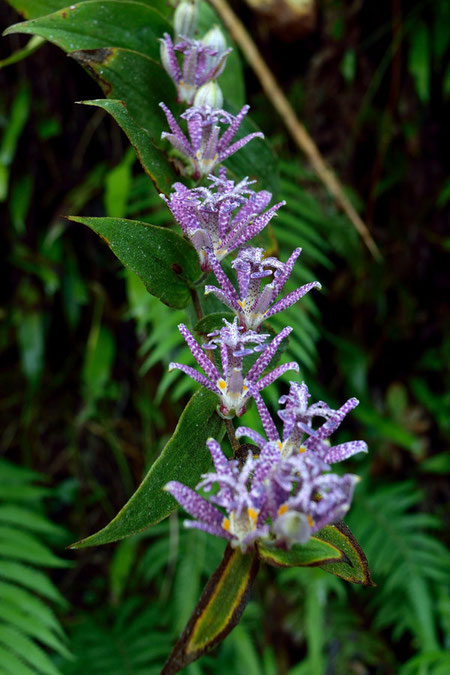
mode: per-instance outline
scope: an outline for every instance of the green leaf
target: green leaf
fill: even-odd
[[[132,170],[133,164],[136,158],[132,148],[128,148],[121,162],[108,172],[105,178],[105,186],[104,205],[107,216],[119,218],[125,217],[129,198],[132,181]]]
[[[100,107],[107,111],[115,120],[127,136],[135,151],[138,158],[147,174],[154,184],[157,191],[168,195],[171,191],[172,184],[177,180],[177,176],[174,171],[165,154],[155,145],[149,132],[138,125],[130,115],[124,102],[110,99],[99,99],[90,101],[83,101],[83,104]]]
[[[74,544],[71,548],[80,548],[113,542],[151,527],[165,518],[177,508],[177,502],[163,489],[169,480],[178,480],[191,487],[197,484],[202,473],[206,471],[210,465],[210,454],[206,447],[206,440],[211,436],[220,441],[224,431],[223,421],[216,412],[218,400],[216,395],[206,390],[199,390],[192,398],[183,412],[173,435],[135,493],[113,520],[104,528],[95,534]]]
[[[242,554],[239,549],[234,550],[228,545],[225,551],[224,558],[209,580],[195,609],[182,635],[173,650],[160,675],[167,675],[175,673],[197,659],[222,641],[237,624],[248,601],[251,588],[259,567],[259,562],[257,557],[254,553]]]
[[[27,19],[31,19],[47,15],[58,10],[67,7],[67,0],[7,0],[8,4],[16,10],[16,11]],[[157,9],[164,17],[172,13],[172,8],[166,0],[141,0],[142,4],[150,5],[153,9]]]
[[[53,13],[33,20],[12,25],[3,34],[23,33],[37,35],[48,40],[69,53],[78,50],[89,50],[107,47],[120,47],[136,51],[159,60],[159,39],[166,32],[171,31],[171,25],[154,8],[140,2],[113,0],[92,0],[68,6]]]
[[[21,366],[24,373],[27,378],[32,385],[36,384],[40,378],[43,369],[44,363],[45,337],[44,339],[44,316],[42,312],[33,312],[27,313],[22,313],[18,322],[17,330],[18,332],[18,342],[20,349]]]
[[[0,504],[0,522],[20,527],[26,527],[26,529],[55,536],[64,536],[65,532],[62,527],[53,523],[43,515],[36,511],[16,504],[7,504]]]
[[[430,86],[431,52],[430,37],[428,29],[426,25],[423,21],[419,21],[416,26],[410,37],[410,45],[408,63],[409,70],[415,81],[416,89],[418,96],[422,103],[428,103],[430,96]]]
[[[450,455],[446,452],[441,453],[431,457],[422,462],[420,466],[421,471],[440,474],[444,475],[450,473]]]
[[[295,545],[289,550],[280,549],[270,544],[262,541],[257,544],[257,548],[260,560],[272,566],[280,567],[318,566],[327,563],[338,563],[344,559],[344,555],[343,551],[331,543],[319,539],[315,537],[313,537],[304,545]]]
[[[48,675],[61,675],[45,652],[27,637],[15,629],[8,626],[0,622],[0,643],[16,652],[39,672]]]
[[[136,273],[141,279],[150,293],[169,306],[182,309],[191,302],[189,285],[199,278],[201,271],[195,249],[179,235],[168,229],[132,220],[109,218],[92,218],[71,216],[70,220],[87,225],[104,239],[122,263]]]
[[[28,118],[30,107],[30,91],[28,86],[23,86],[19,90],[14,99],[11,108],[7,125],[3,133],[0,145],[0,202],[5,201],[8,193],[9,173],[9,168],[14,158],[19,138],[23,130]]]
[[[0,661],[5,672],[11,675],[35,675],[35,671],[30,669],[21,659],[8,649],[0,646]]]
[[[6,560],[0,560],[0,577],[9,581],[14,582],[30,590],[34,591],[47,599],[52,600],[63,606],[67,604],[65,600],[56,587],[46,575],[41,571],[20,563]]]
[[[41,624],[28,615],[26,611],[12,603],[2,599],[1,610],[2,620],[9,624],[14,628],[34,639],[39,641],[67,658],[71,657],[70,651],[68,651],[60,637],[55,635],[53,631],[46,626]]]
[[[152,139],[159,140],[163,131],[167,131],[168,127],[165,116],[158,104],[162,101],[166,102],[176,117],[181,109],[175,103],[175,91],[169,88],[170,83],[167,75],[159,62],[141,53],[123,48],[110,47],[92,50],[79,50],[70,54],[99,84],[107,98],[124,101],[131,117],[142,127],[148,130]]]
[[[0,61],[0,69],[5,67],[19,62],[23,60],[29,56],[42,46],[45,44],[45,40],[37,36],[33,36],[29,41],[26,46],[13,52],[10,56],[5,58]]]
[[[116,345],[113,333],[105,325],[94,325],[91,330],[85,354],[85,358],[81,373],[82,380],[85,391],[84,393],[86,400],[93,401],[98,400],[102,396],[109,381],[116,354]]]
[[[329,525],[316,533],[315,537],[331,544],[342,551],[346,560],[345,561],[320,565],[322,569],[349,582],[370,586],[375,585],[372,580],[367,558],[351,531],[343,522],[339,522],[333,525]]]
[[[5,525],[0,525],[0,555],[4,558],[14,558],[26,562],[43,566],[52,567],[67,567],[72,564],[55,556],[46,546],[41,543],[33,536],[21,530],[12,528]]]

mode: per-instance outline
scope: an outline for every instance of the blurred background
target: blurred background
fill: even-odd
[[[447,0],[351,0],[250,0],[231,3],[248,27],[302,122],[342,181],[347,194],[370,229],[383,257],[375,260],[293,144],[249,67],[244,70],[251,111],[280,157],[279,197],[289,202],[273,225],[273,239],[283,261],[296,245],[304,248],[292,284],[319,279],[325,290],[305,299],[281,317],[296,331],[288,347],[312,393],[334,406],[355,395],[362,402],[335,440],[366,439],[370,454],[346,463],[345,469],[362,475],[347,521],[367,554],[377,588],[352,587],[318,569],[261,570],[243,620],[218,650],[185,670],[188,674],[299,675],[392,673],[442,675],[450,673],[450,598],[445,534],[448,530],[450,399],[449,232],[450,6]],[[196,531],[184,531],[179,514],[139,536],[113,545],[69,553],[64,547],[104,526],[128,499],[174,430],[178,418],[194,388],[190,378],[166,371],[169,360],[191,362],[176,328],[185,311],[169,309],[147,294],[140,281],[122,266],[95,233],[62,217],[67,214],[123,216],[171,226],[168,212],[111,117],[73,102],[100,96],[97,86],[75,62],[51,44],[43,44],[28,58],[8,64],[9,56],[28,42],[24,35],[0,40],[0,192],[2,272],[0,319],[0,673],[156,675],[223,552],[223,542]],[[20,18],[5,2],[0,5],[2,30]],[[288,379],[267,391],[273,405]]]

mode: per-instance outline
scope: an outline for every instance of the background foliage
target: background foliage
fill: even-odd
[[[450,669],[448,560],[443,541],[448,496],[449,372],[450,345],[447,266],[450,189],[448,165],[450,74],[449,12],[447,2],[346,3],[339,0],[322,0],[315,30],[294,40],[239,2],[239,7],[269,63],[322,152],[338,172],[381,249],[384,260],[375,262],[293,147],[281,123],[261,93],[251,71],[244,71],[253,118],[264,130],[281,159],[278,195],[289,202],[271,228],[282,259],[298,244],[304,248],[292,285],[319,278],[325,291],[286,312],[286,320],[296,331],[287,348],[299,362],[313,394],[333,404],[353,394],[361,400],[352,432],[369,441],[370,455],[353,463],[362,476],[348,520],[369,558],[377,588],[359,590],[315,569],[271,570],[261,573],[243,620],[218,650],[187,669],[189,673],[303,674],[358,673],[445,674]],[[191,379],[166,371],[169,360],[191,361],[175,327],[186,312],[169,309],[147,293],[136,275],[125,271],[92,231],[61,216],[68,214],[133,218],[163,226],[170,225],[168,212],[140,167],[116,123],[100,108],[73,105],[73,101],[99,98],[98,86],[56,46],[32,44],[33,56],[0,69],[0,199],[4,256],[0,336],[1,381],[0,546],[0,673],[157,673],[191,611],[206,580],[221,558],[223,543],[180,527],[178,514],[149,531],[115,545],[68,554],[62,547],[99,529],[115,515],[168,440],[194,386]],[[1,60],[27,45],[29,37],[14,35],[1,40]],[[2,27],[19,21],[19,16],[2,3]]]

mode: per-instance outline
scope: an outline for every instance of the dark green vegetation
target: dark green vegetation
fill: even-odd
[[[283,260],[295,245],[304,247],[291,287],[318,277],[325,291],[286,312],[282,320],[295,328],[287,349],[298,360],[313,394],[335,404],[354,394],[362,400],[347,436],[367,439],[371,453],[353,466],[363,477],[347,520],[368,555],[377,588],[351,587],[319,570],[263,568],[242,621],[216,653],[189,667],[191,673],[311,674],[332,673],[448,673],[449,634],[448,560],[441,542],[448,491],[449,380],[448,266],[444,262],[449,246],[448,128],[450,87],[448,11],[446,2],[367,3],[361,8],[325,1],[315,33],[291,44],[263,31],[256,17],[248,16],[267,59],[325,156],[338,171],[383,253],[382,263],[375,263],[296,152],[250,72],[246,73],[253,118],[263,129],[281,158],[278,195],[289,202],[271,229]],[[169,310],[146,291],[132,271],[125,272],[108,249],[88,228],[60,217],[67,214],[132,218],[158,226],[170,225],[170,216],[113,120],[103,110],[73,105],[73,101],[99,98],[98,86],[55,46],[45,45],[28,59],[0,72],[0,186],[3,264],[1,348],[1,456],[23,469],[0,463],[0,670],[9,673],[157,673],[223,553],[224,543],[180,528],[178,515],[118,545],[67,553],[62,546],[99,530],[119,511],[170,437],[194,385],[180,373],[166,374],[169,360],[191,362],[175,326],[185,318],[185,310]],[[28,38],[13,35],[2,40],[2,59],[25,45]],[[108,63],[115,77],[126,71],[127,54],[118,49]],[[129,119],[117,108],[110,111],[134,143]],[[236,76],[226,94],[238,106],[242,101]],[[17,22],[19,16],[2,4],[2,26]],[[163,172],[153,178],[164,192],[173,179]],[[269,158],[264,182],[278,189]],[[65,4],[41,1],[39,16]],[[27,660],[5,659],[5,644]],[[149,74],[159,67],[149,51],[145,60]],[[157,138],[164,122],[162,116],[151,128]],[[145,85],[128,81],[145,100]]]

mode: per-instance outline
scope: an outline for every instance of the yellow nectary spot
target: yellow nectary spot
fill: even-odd
[[[244,394],[246,391],[248,391],[248,387],[245,385],[243,385],[242,390]]]
[[[258,512],[253,509],[254,508],[249,507],[248,509],[248,513],[249,517],[253,520],[254,524],[256,521],[258,516]]]
[[[184,80],[180,80],[179,83],[180,86],[183,86],[184,84]]]
[[[310,514],[307,515],[307,520],[310,527],[313,527],[314,523],[314,521]]]
[[[279,517],[288,511],[288,508],[287,504],[283,504],[279,507],[278,512]]]
[[[218,155],[217,152],[214,156],[214,161],[218,159]]]
[[[303,452],[306,452],[307,449],[303,446],[300,446],[299,451],[298,450],[299,454],[305,453]]]
[[[222,390],[226,389],[226,382],[222,379],[220,379],[217,384],[218,384],[218,387]]]
[[[201,152],[199,151],[197,151],[196,156],[197,159],[200,159],[201,155]]]
[[[282,449],[282,445],[281,441],[278,441],[278,445],[281,452]]]
[[[222,524],[223,529],[227,531],[228,533],[230,530],[230,521],[228,518],[224,518]]]

